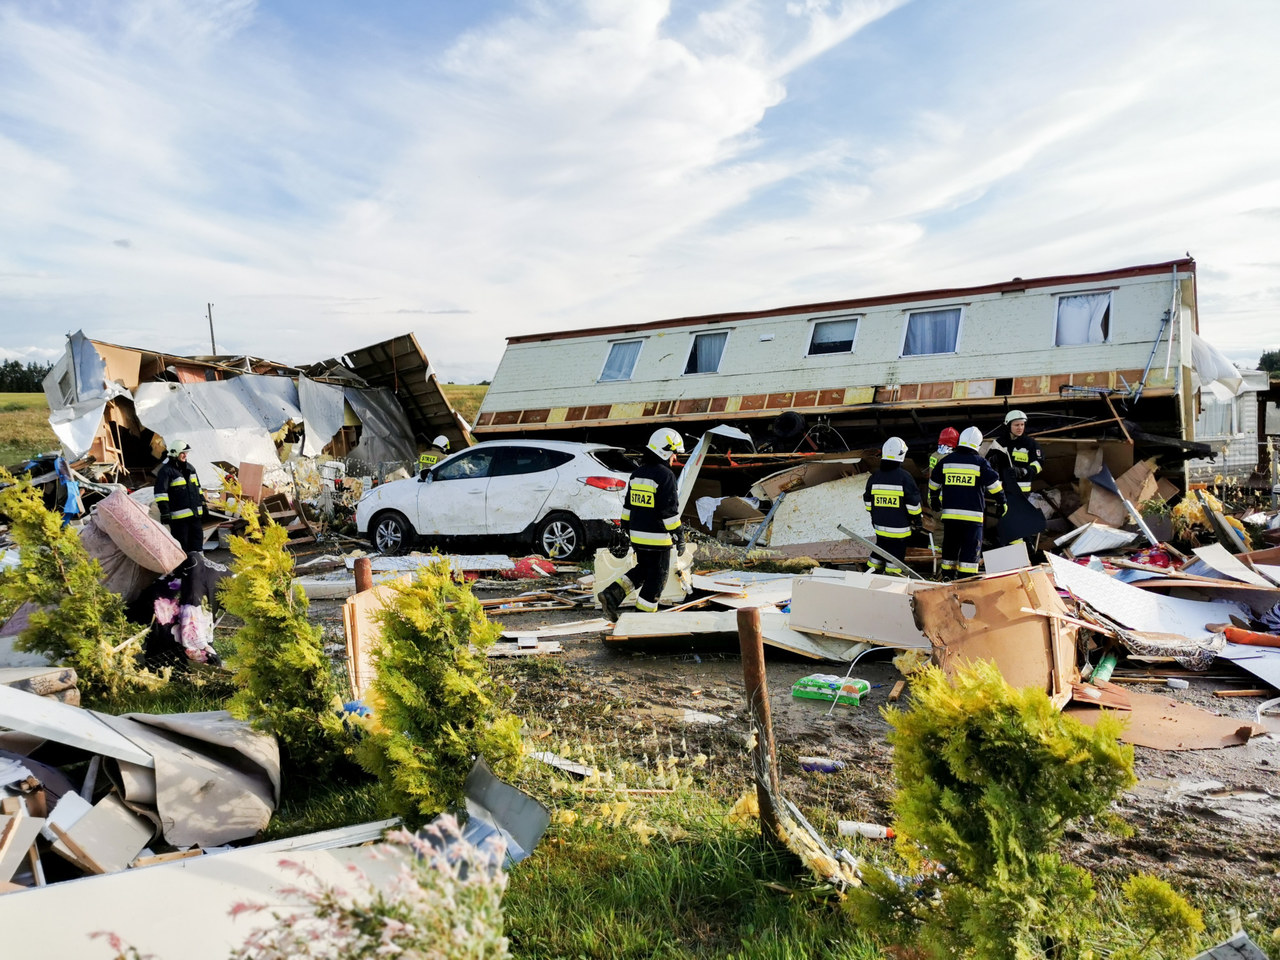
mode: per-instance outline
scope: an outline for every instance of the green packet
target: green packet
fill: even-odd
[[[815,674],[798,679],[792,686],[793,697],[825,700],[848,704],[859,705],[862,697],[868,693],[871,687],[870,682],[860,679],[833,675]]]

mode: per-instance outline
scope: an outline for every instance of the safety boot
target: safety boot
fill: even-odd
[[[598,596],[605,618],[612,622],[616,622],[619,616],[620,608],[626,597],[626,592],[620,583],[614,582],[604,589]]]

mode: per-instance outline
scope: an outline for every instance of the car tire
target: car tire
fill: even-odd
[[[379,554],[387,556],[400,555],[408,551],[414,538],[414,532],[412,526],[404,515],[395,511],[388,511],[375,515],[369,526],[369,539]]]
[[[534,547],[539,554],[553,560],[569,561],[579,558],[585,550],[586,544],[585,528],[578,518],[568,513],[551,513],[536,526],[534,534]]]

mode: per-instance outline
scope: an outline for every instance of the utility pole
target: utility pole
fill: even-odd
[[[214,335],[214,331],[212,315],[212,303],[207,304],[208,314],[207,312],[208,318],[210,334],[212,355],[217,357],[217,353],[216,341]]]

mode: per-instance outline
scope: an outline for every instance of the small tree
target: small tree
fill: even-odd
[[[1076,939],[1077,919],[1094,895],[1089,873],[1061,861],[1056,849],[1068,824],[1075,818],[1101,813],[1133,779],[1133,749],[1118,743],[1119,722],[1105,715],[1093,729],[1057,712],[1043,691],[1008,687],[993,663],[980,661],[959,671],[953,684],[934,666],[916,676],[910,710],[887,710],[899,789],[894,802],[899,849],[918,870],[931,861],[944,865],[945,875],[930,874],[924,885],[937,899],[902,892],[890,878],[877,874],[850,901],[869,921],[890,923],[940,955],[1015,958],[1039,956],[1046,943],[1062,948]]]
[[[42,496],[26,478],[17,480],[0,469],[0,511],[10,519],[10,532],[20,549],[20,564],[4,574],[0,587],[6,608],[15,608],[27,601],[35,605],[29,624],[16,642],[20,650],[44,654],[55,662],[71,664],[86,692],[110,699],[130,690],[159,688],[168,681],[168,670],[155,674],[138,665],[138,654],[147,630],[127,621],[122,597],[105,587],[102,566],[86,553],[75,530],[62,525],[62,516],[45,507]]]
[[[1272,375],[1280,373],[1280,350],[1269,350],[1263,352],[1258,362],[1258,368],[1267,372]]]
[[[233,577],[227,578],[221,596],[224,608],[244,623],[233,637],[236,693],[227,705],[233,715],[278,738],[285,763],[294,774],[312,780],[327,774],[344,751],[342,723],[334,708],[338,692],[337,682],[323,648],[321,629],[308,621],[308,601],[301,588],[293,585],[294,563],[286,548],[287,530],[273,523],[260,530],[252,523],[247,537],[231,539]]]
[[[487,619],[467,585],[455,583],[446,562],[436,559],[419,570],[416,579],[396,586],[394,600],[379,614],[383,633],[374,655],[376,674],[368,697],[375,721],[368,737],[357,747],[360,764],[384,782],[389,809],[413,825],[462,802],[464,782],[476,756],[481,754],[499,775],[514,773],[521,754],[518,718],[503,711],[495,701],[501,692],[487,671],[485,652],[500,633]]]

